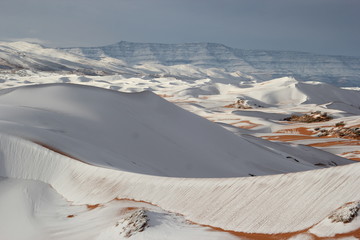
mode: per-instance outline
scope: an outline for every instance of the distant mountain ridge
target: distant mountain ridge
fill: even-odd
[[[173,44],[147,43],[137,43],[121,41],[115,44],[99,47],[53,48],[48,48],[37,44],[22,42],[0,42],[0,72],[23,70],[68,73],[91,75],[109,75],[118,74],[149,79],[160,77],[172,77],[184,80],[211,79],[217,82],[237,84],[241,82],[254,81],[265,81],[286,76],[290,76],[302,81],[320,81],[343,87],[360,87],[360,57],[334,56],[319,55],[302,52],[252,50],[237,49],[214,43],[195,43]]]
[[[211,43],[159,44],[161,43],[137,43],[122,41],[115,44],[99,47],[67,48],[62,49],[68,52],[98,60],[104,57],[109,57],[123,60],[131,65],[143,64],[149,62],[169,66],[183,64],[189,64],[205,68],[223,68],[227,71],[237,71],[254,76],[260,80],[267,80],[279,77],[288,76],[292,76],[300,80],[307,80],[320,81],[334,84],[340,86],[358,86],[360,81],[360,57],[336,56],[332,56],[313,54],[304,52],[282,51],[252,50],[245,50],[232,48],[221,44]]]

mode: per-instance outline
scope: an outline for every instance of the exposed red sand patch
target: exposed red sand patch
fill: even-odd
[[[320,239],[325,239],[323,240],[328,239],[328,240],[333,239],[339,239],[347,237],[353,237],[360,238],[360,228],[356,230],[348,233],[343,234],[339,234],[335,235],[335,237],[328,238],[330,237],[324,238],[317,238]]]
[[[320,136],[322,137],[313,136],[314,132],[310,131],[308,128],[304,127],[299,127],[297,128],[283,129],[276,132],[274,133],[285,133],[294,132],[294,134],[283,135],[275,136],[262,136],[262,138],[264,138],[268,140],[279,141],[283,141],[287,142],[288,141],[292,141],[310,139],[314,139],[333,138],[333,136]],[[317,143],[309,144],[309,146],[327,146],[327,144],[331,144],[329,146],[341,144],[346,145],[359,145],[360,143],[359,141],[332,141],[334,142],[321,143]]]
[[[88,165],[92,165],[88,163],[67,153],[63,151],[51,146],[38,141],[30,140],[31,141],[34,143],[39,145],[47,149],[57,153],[73,159],[81,162]]]
[[[280,240],[287,239],[294,236],[302,233],[306,233],[307,230],[302,231],[298,232],[289,233],[275,234],[267,234],[251,233],[247,233],[231,231],[223,230],[223,229],[210,226],[205,226],[211,228],[212,231],[223,232],[225,232],[237,237],[239,237],[239,239],[245,239],[243,238],[250,240]],[[309,235],[313,236],[315,240],[319,239],[315,235],[311,234]]]
[[[234,123],[230,123],[230,125],[240,128],[245,129],[252,129],[256,127],[261,126],[261,124],[257,124],[247,120],[241,120],[243,121],[239,121]],[[242,124],[240,123],[245,123],[249,125],[246,126],[242,125],[238,126],[237,124]]]
[[[274,133],[281,133],[279,134],[289,133],[293,132],[293,134],[269,136],[261,136],[265,139],[271,141],[290,142],[300,140],[307,140],[324,139],[329,138],[327,139],[334,138],[332,135],[317,137],[318,136],[313,136],[314,132],[310,131],[307,127],[299,127],[297,128],[285,129],[280,130]],[[360,141],[351,139],[343,138],[344,140],[324,142],[313,143],[309,144],[304,144],[313,147],[329,147],[338,145],[349,146],[355,146],[360,145]],[[360,161],[360,157],[354,156],[355,155],[360,155],[360,151],[355,151],[351,152],[342,153],[341,156],[350,160]],[[349,154],[349,156],[345,155]]]
[[[80,159],[76,158],[73,156],[56,148],[49,145],[45,144],[41,142],[32,140],[32,142],[33,142],[39,145],[52,151],[57,153],[68,157],[74,159],[81,161]]]
[[[316,147],[326,147],[339,145],[352,146],[360,145],[360,141],[332,141],[330,142],[326,142],[316,143],[308,144],[309,146]]]
[[[119,216],[123,215],[135,210],[136,210],[140,208],[132,207],[128,207],[126,208],[122,208],[118,213]]]
[[[138,209],[139,208],[133,207],[126,207],[128,208],[124,208],[125,210],[130,211]]]
[[[262,126],[262,124],[253,123],[253,122],[247,120],[235,119],[230,118],[214,119],[214,116],[205,116],[203,117],[210,121],[216,123],[216,122],[231,121],[235,121],[227,124],[240,128],[245,129],[252,129],[259,126]],[[237,125],[240,124],[244,124],[244,123],[249,125]]]
[[[206,100],[210,98],[207,96],[202,96],[197,98],[202,99]]]
[[[144,201],[140,200],[138,200],[127,198],[116,198],[112,200],[119,201],[129,201],[141,203],[145,203],[151,205],[159,207],[159,206],[156,205],[149,202]]]
[[[88,204],[86,205],[89,210],[92,210],[97,208],[103,205],[99,204],[91,205]]]
[[[280,141],[285,142],[301,140],[318,139],[318,137],[314,137],[305,135],[280,135],[278,136],[262,136],[262,138],[272,141]]]
[[[245,238],[251,240],[282,240],[304,233],[311,235],[314,240],[325,240],[342,238],[347,237],[360,237],[360,228],[352,232],[344,234],[339,234],[334,237],[328,238],[330,237],[318,237],[312,234],[307,232],[310,228],[302,231],[286,233],[276,234],[271,234],[249,233],[232,231],[224,230],[220,228],[214,227],[212,226],[195,223],[189,221],[189,223],[201,226],[208,227],[214,231],[226,232],[235,236],[239,237],[239,239]],[[35,141],[33,142],[46,148],[53,151],[63,155],[77,160],[82,161],[58,149],[43,143]],[[159,206],[145,201],[123,198],[116,198],[113,200],[122,201],[120,200],[128,201],[139,202],[148,204],[159,207]],[[136,207],[129,207],[121,209],[118,215],[122,215],[130,211],[136,210]],[[319,143],[311,144],[309,145],[324,144],[333,144],[335,145],[340,144],[344,144],[345,141],[335,141],[337,142]],[[346,145],[360,145],[360,141],[346,141]],[[87,208],[91,210],[96,208],[102,206],[101,204],[95,204],[93,205],[87,205]],[[285,135],[293,138],[296,137],[304,137],[308,139],[310,136],[301,136]],[[67,216],[67,218],[73,218],[76,216],[72,214]],[[284,136],[270,136],[273,137],[285,137]],[[356,152],[360,152],[360,151],[353,151]],[[360,157],[358,160],[360,161]]]
[[[297,127],[299,128],[284,129],[280,130],[274,133],[283,133],[294,132],[298,132],[299,134],[306,135],[310,136],[314,134],[314,132],[310,131],[308,128],[304,127]]]
[[[251,233],[247,233],[231,231],[224,230],[220,228],[212,227],[213,226],[200,225],[203,226],[208,227],[212,229],[212,231],[226,232],[237,237],[239,237],[239,239],[243,239],[245,238],[249,240],[285,240],[300,234],[305,234],[312,237],[313,240],[328,240],[341,239],[347,237],[355,237],[359,238],[360,236],[360,228],[354,231],[347,233],[342,234],[338,234],[333,237],[319,237],[309,232],[308,232],[311,227],[307,229],[300,231],[287,233],[275,234],[267,234]]]
[[[341,154],[343,156],[348,155],[352,156],[350,155],[360,155],[360,150],[356,151],[353,151],[345,152]],[[350,159],[358,161],[360,161],[360,158],[354,157],[350,157]]]
[[[159,96],[165,98],[174,97],[174,95],[164,94],[156,94]]]
[[[235,104],[228,104],[230,105],[225,105],[224,108],[235,108]]]
[[[237,237],[242,240],[246,239],[251,240],[285,240],[300,234],[306,234],[311,236],[313,240],[323,240],[338,239],[346,237],[352,237],[350,236],[360,237],[360,228],[352,232],[347,233],[343,234],[339,234],[334,237],[318,237],[314,234],[307,232],[311,227],[301,231],[285,233],[277,234],[269,234],[253,233],[249,233],[233,231],[225,230],[221,228],[215,227],[208,225],[200,224],[187,220],[188,223],[191,224],[200,226],[210,228],[210,231],[225,232]],[[143,201],[125,198],[116,198],[113,200],[120,201],[129,201],[145,203],[151,205],[159,207],[158,205]],[[129,211],[137,209],[138,208],[134,208],[128,207],[130,208],[125,208]]]
[[[316,136],[312,136],[315,134],[312,131],[305,127],[299,127],[295,128],[292,128],[282,129],[274,133],[279,133],[283,134],[284,133],[286,134],[287,132],[287,135],[270,136],[262,136],[262,138],[272,141],[281,141],[286,142],[300,140],[317,139],[321,138]],[[331,138],[329,137],[321,137],[322,138]]]

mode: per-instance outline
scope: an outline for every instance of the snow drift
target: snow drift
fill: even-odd
[[[145,175],[103,168],[83,163],[54,152],[34,143],[21,139],[0,134],[0,176],[25,179],[38,180],[48,183],[58,192],[74,204],[95,204],[108,202],[116,198],[140,200],[155,204],[168,211],[182,214],[190,221],[236,231],[266,233],[294,232],[308,228],[323,220],[334,210],[348,202],[358,201],[360,194],[357,190],[360,185],[360,163],[318,170],[269,176],[237,178],[169,178]]]

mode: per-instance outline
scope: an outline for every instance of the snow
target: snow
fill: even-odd
[[[132,93],[123,93],[78,85],[60,84],[50,84],[8,89],[0,91],[0,110],[4,113],[0,118],[0,131],[54,147],[76,158],[86,162],[115,169],[153,175],[177,177],[236,177],[254,175],[262,175],[309,170],[319,168],[314,165],[305,161],[299,162],[290,160],[284,155],[256,145],[238,137],[217,125],[181,109],[150,92]],[[348,163],[338,159],[339,165]]]
[[[175,77],[181,79],[199,79],[212,78],[218,82],[236,84],[240,81],[250,82],[254,80],[263,81],[285,76],[292,76],[303,81],[308,80],[325,82],[344,87],[358,87],[360,59],[356,57],[316,55],[300,52],[290,52],[234,49],[220,44],[208,43],[166,44],[132,43],[123,41],[116,44],[101,47],[83,48],[52,49],[37,44],[22,42],[0,42],[0,68],[7,69],[17,69],[21,67],[36,71],[54,71],[70,73],[76,72],[93,75],[120,74],[129,74],[133,76],[143,75],[148,76],[155,75],[165,77]]]
[[[149,226],[146,232],[134,232],[131,239],[160,239],[165,236],[170,240],[178,240],[183,236],[187,236],[191,239],[224,239],[229,240],[238,239],[227,233],[210,231],[208,228],[190,224],[181,216],[166,212],[157,207],[148,204],[129,201],[113,201],[102,205],[94,209],[90,209],[86,206],[82,205],[75,206],[62,197],[53,189],[47,184],[37,181],[6,178],[0,180],[0,189],[2,194],[0,196],[0,221],[1,239],[28,240],[44,240],[48,239],[59,240],[68,240],[91,239],[97,240],[128,239],[119,233],[119,226],[116,227],[117,222],[124,221],[128,216],[126,209],[134,208],[136,213],[137,209],[145,209],[149,217]]]
[[[13,240],[64,239],[123,239],[121,227],[131,215],[136,223],[142,214],[128,215],[126,209],[143,209],[148,217],[149,227],[141,232],[135,231],[130,239],[236,239],[233,235],[196,224],[208,225],[234,231],[270,234],[301,231],[310,228],[310,232],[295,235],[290,239],[313,239],[314,235],[326,237],[359,229],[359,216],[349,223],[333,222],[327,217],[340,209],[341,216],[346,216],[346,204],[359,201],[360,164],[340,157],[344,156],[356,159],[360,156],[358,140],[316,137],[315,127],[329,128],[341,120],[350,128],[360,125],[360,91],[340,89],[324,83],[300,80],[345,81],[344,85],[355,86],[359,63],[357,58],[332,57],[290,52],[242,51],[215,44],[199,44],[169,45],[120,43],[114,46],[86,49],[50,49],[36,44],[18,43],[0,43],[0,97],[0,178],[0,226],[2,236]],[[292,123],[280,121],[292,114],[300,114],[314,111],[326,112],[335,119],[321,123]],[[225,108],[239,99],[243,99],[252,109]],[[278,142],[270,142],[258,137],[279,137]],[[279,142],[286,134],[295,137],[286,143]],[[279,65],[275,70],[269,59]],[[316,149],[306,145],[322,144]],[[127,201],[118,199],[130,199],[144,202]],[[315,65],[314,60],[324,66]],[[96,206],[90,209],[89,204]]]
[[[360,206],[360,201],[355,201],[357,202],[349,203],[335,210],[332,214],[310,229],[309,232],[310,232],[320,237],[333,237],[337,234],[348,233],[356,230],[360,228],[360,218],[358,214]]]
[[[325,218],[335,209],[347,202],[351,202],[360,198],[360,193],[354,190],[360,185],[359,169],[360,163],[318,170],[269,176],[237,178],[166,178],[102,168],[86,164],[56,153],[28,141],[22,139],[1,135],[0,139],[2,165],[5,166],[3,174],[9,177],[38,180],[48,183],[59,193],[74,204],[92,204],[105,203],[117,198],[133,199],[152,203],[168,211],[183,214],[185,218],[194,222],[236,231],[266,233],[276,233],[297,231],[308,228]]]
[[[296,235],[288,239],[289,240],[312,240],[314,239],[312,235],[308,234],[300,234]]]
[[[288,52],[256,50],[246,50],[230,48],[221,44],[207,43],[163,44],[150,43],[135,43],[122,41],[108,46],[87,48],[72,48],[62,49],[68,52],[93,59],[101,59],[102,55],[123,60],[131,66],[151,63],[164,66],[186,65],[204,68],[218,68],[222,74],[232,72],[235,76],[237,71],[241,71],[241,75],[249,76],[261,80],[268,80],[276,78],[280,76],[293,76],[300,80],[307,80],[328,82],[336,85],[354,87],[358,86],[360,59],[356,57],[336,56],[326,56],[300,52]],[[222,77],[220,78],[229,82],[231,78]],[[185,75],[195,76],[192,73]],[[156,71],[159,73],[163,71]]]
[[[146,213],[149,219],[148,224],[150,225],[145,230],[132,235],[130,239],[139,240],[155,240],[162,239],[181,240],[185,239],[194,240],[203,239],[216,240],[218,239],[235,240],[243,239],[224,232],[218,232],[213,230],[208,227],[203,227],[191,224],[187,222],[180,216],[172,214],[167,214],[161,211],[147,210]],[[116,224],[105,230],[98,236],[97,240],[115,240],[119,239],[118,229],[120,225],[116,226]]]
[[[358,108],[360,106],[357,100],[359,97],[359,92],[350,90],[340,89],[325,83],[315,82],[300,82],[293,78],[289,77],[282,77],[284,78],[273,79],[273,80],[255,84],[251,91],[244,89],[242,91],[238,91],[242,98],[249,98],[249,100],[257,100],[259,105],[266,106],[272,105],[273,106],[292,105],[297,106],[301,104],[314,104],[319,105],[339,102]]]
[[[2,179],[0,182],[0,210],[1,214],[0,219],[0,231],[3,239],[15,239],[19,240],[34,239],[41,239],[40,228],[38,222],[32,218],[34,209],[34,205],[29,198],[28,193],[26,188],[27,184],[26,183],[20,184],[16,180],[6,179]],[[41,193],[41,185],[39,186],[32,186],[31,193],[35,195]]]
[[[87,58],[82,57],[56,49],[47,48],[35,43],[19,42],[0,42],[0,57],[1,61],[0,64],[1,68],[13,70],[25,69],[33,71],[45,71],[52,72],[50,71],[65,72],[80,72],[88,74],[94,74],[122,72],[124,69],[118,60],[113,61],[112,63],[100,62]]]

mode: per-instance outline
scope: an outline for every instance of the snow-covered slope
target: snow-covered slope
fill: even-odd
[[[67,48],[66,51],[98,60],[105,56],[122,60],[131,65],[141,65],[147,63],[157,63],[165,66],[182,65],[188,65],[197,66],[205,68],[212,68],[225,69],[229,72],[239,71],[245,74],[251,75],[260,80],[269,80],[277,77],[292,76],[300,80],[322,81],[341,86],[358,86],[360,78],[360,57],[335,56],[317,55],[309,53],[299,52],[270,51],[260,50],[244,50],[231,48],[221,44],[205,43],[169,44],[145,43],[135,43],[122,41],[116,44],[101,47],[75,48]]]
[[[328,237],[341,233],[340,237],[359,236],[360,220],[358,216],[350,223],[331,221],[350,217],[359,211],[360,164],[340,157],[344,156],[354,160],[360,160],[359,141],[354,134],[359,132],[360,92],[339,89],[324,83],[299,81],[289,76],[268,81],[259,81],[282,71],[282,67],[291,68],[290,62],[299,60],[295,56],[285,64],[271,65],[270,56],[259,55],[254,61],[246,60],[236,65],[238,57],[235,50],[214,44],[156,45],[130,46],[123,53],[125,42],[119,51],[110,46],[108,52],[125,54],[121,60],[95,48],[83,53],[81,49],[50,49],[37,45],[22,43],[0,43],[0,114],[0,238],[15,240],[123,240],[129,231],[135,232],[131,239],[207,240],[214,239],[234,240],[236,236],[198,224],[240,232],[241,239],[313,239],[314,235]],[[333,119],[326,122],[307,123],[282,121],[287,115],[308,113],[314,111],[327,112]],[[352,136],[317,136],[320,131],[333,128],[340,123],[351,132]],[[351,76],[336,63],[327,76]],[[315,68],[297,69],[313,76],[307,80],[319,78]],[[244,101],[250,108],[238,108],[234,103],[238,100]],[[142,233],[138,228],[145,220],[149,226]],[[358,69],[348,62],[346,69]],[[324,74],[325,68],[320,67],[318,74]],[[181,108],[187,109],[203,117],[189,113]],[[266,234],[258,236],[242,232]],[[254,63],[259,59],[265,63]],[[256,68],[262,64],[264,70]]]
[[[158,207],[149,204],[131,201],[112,201],[108,203],[100,205],[75,205],[70,203],[53,188],[49,184],[39,181],[8,178],[0,178],[0,225],[1,239],[23,240],[111,240],[128,239],[127,235],[130,235],[132,239],[160,240],[158,239],[177,240],[190,239],[197,240],[201,239],[206,240],[216,240],[220,239],[233,240],[238,240],[238,238],[227,233],[211,231],[209,227],[198,226],[187,223],[184,217],[166,212]],[[140,232],[134,223],[140,219],[135,213],[144,211],[146,215],[146,231]],[[135,215],[132,219],[128,216]]]
[[[312,160],[305,158],[294,161],[288,158],[286,154],[258,146],[237,136],[217,125],[184,110],[164,100],[151,92],[131,93],[124,93],[92,87],[68,84],[49,84],[0,90],[0,131],[25,138],[59,150],[76,158],[89,163],[132,172],[155,175],[178,177],[234,177],[254,175],[261,175],[309,170],[318,168]],[[344,159],[333,157],[337,164],[345,164],[350,162]],[[328,161],[324,159],[323,163],[327,165]]]
[[[59,72],[72,72],[80,74],[99,75],[119,73],[126,72],[123,62],[115,59],[110,63],[106,63],[106,61],[98,61],[72,54],[61,50],[44,47],[38,44],[23,42],[0,42],[0,69],[7,70],[13,70],[26,69],[36,71],[45,71],[50,72],[54,71]]]
[[[356,190],[360,187],[360,163],[312,171],[267,176],[236,178],[196,178],[168,178],[132,173],[89,165],[46,149],[39,145],[25,140],[1,134],[0,139],[0,176],[34,180],[39,180],[49,184],[59,193],[74,204],[103,204],[115,199],[132,199],[152,203],[166,210],[184,215],[188,220],[198,223],[230,230],[245,232],[272,233],[293,232],[309,228],[329,216],[333,210],[349,202],[359,201],[360,192]]]

